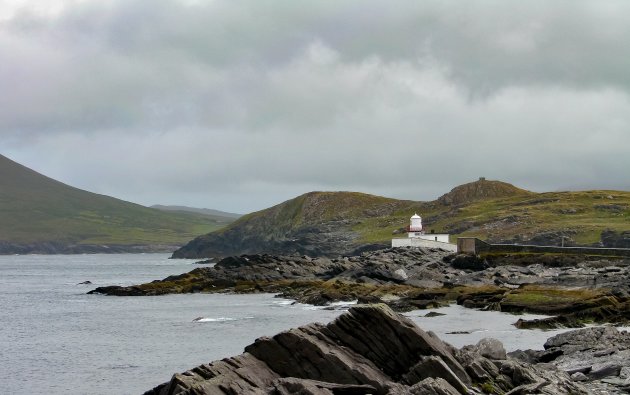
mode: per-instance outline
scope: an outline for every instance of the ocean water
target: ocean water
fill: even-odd
[[[166,254],[122,254],[113,255],[0,256],[0,392],[6,394],[138,394],[168,380],[173,373],[186,370],[202,363],[241,353],[244,347],[263,335],[272,335],[282,330],[314,321],[327,322],[340,313],[301,305],[291,305],[291,301],[275,298],[271,294],[249,295],[170,295],[151,297],[116,297],[85,294],[100,285],[127,285],[163,278],[169,275],[187,272],[198,266],[188,260],[169,260]],[[78,284],[85,281],[92,281],[89,285]]]
[[[90,290],[101,285],[129,285],[187,272],[198,266],[190,260],[170,260],[166,254],[119,254],[111,255],[0,256],[0,392],[8,394],[139,394],[169,379],[173,373],[184,371],[200,364],[238,354],[258,337],[275,333],[310,322],[329,322],[342,312],[346,306],[339,305],[333,310],[293,303],[289,300],[276,298],[270,294],[244,295],[209,294],[168,295],[151,297],[116,297],[85,294]],[[521,331],[510,325],[520,317],[494,312],[481,312],[450,305],[437,310],[447,315],[432,318],[424,317],[427,311],[414,311],[406,315],[425,329],[434,331],[443,339],[458,347],[475,343],[483,337],[496,337],[503,341],[508,349],[542,348],[545,340],[557,332]],[[465,334],[448,334],[461,331],[470,332]],[[87,286],[79,283],[91,280]]]

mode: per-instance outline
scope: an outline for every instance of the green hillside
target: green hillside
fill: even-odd
[[[211,217],[200,214],[181,212],[169,212],[149,208],[110,197],[81,190],[64,184],[42,175],[0,155],[0,245],[16,244],[21,245],[52,242],[63,244],[98,245],[181,245],[197,235],[216,230],[226,224]]]
[[[409,224],[409,217],[416,212],[421,215],[426,229],[450,233],[454,243],[456,236],[474,236],[495,242],[513,242],[546,245],[556,245],[560,243],[587,245],[600,243],[602,231],[609,230],[619,232],[630,231],[630,192],[616,191],[597,191],[536,193],[524,190],[504,182],[481,179],[458,187],[434,201],[426,202],[399,200],[352,192],[311,192],[267,209],[246,215],[223,229],[197,238],[174,253],[174,257],[215,257],[245,253],[298,253],[336,256],[389,245],[392,237],[404,237],[404,227]]]
[[[630,191],[593,191],[532,193],[519,194],[500,198],[488,198],[455,205],[446,205],[438,201],[418,204],[412,207],[420,213],[427,228],[447,232],[454,236],[473,236],[496,242],[522,242],[541,240],[533,244],[554,244],[555,240],[554,235],[564,236],[574,244],[587,245],[598,243],[602,232],[608,229],[619,232],[630,231]],[[355,228],[362,236],[365,241],[378,241],[390,239],[395,226],[404,226],[408,223],[409,211],[403,210],[387,218],[371,218],[363,222]]]

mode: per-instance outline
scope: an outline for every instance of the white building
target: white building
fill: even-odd
[[[407,228],[407,238],[396,238],[392,239],[392,247],[425,247],[440,248],[451,251],[456,251],[457,248],[455,244],[450,244],[449,234],[437,233],[425,233],[422,224],[422,219],[416,212],[410,219],[410,224]]]

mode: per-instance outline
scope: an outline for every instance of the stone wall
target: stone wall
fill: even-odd
[[[459,237],[457,244],[457,252],[462,253],[476,254],[485,253],[517,253],[521,252],[532,253],[557,253],[607,256],[630,257],[630,249],[618,248],[575,247],[545,246],[526,245],[504,244],[489,244],[476,238],[464,237]]]

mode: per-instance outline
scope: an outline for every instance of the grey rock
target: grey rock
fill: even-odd
[[[144,393],[147,395],[201,394],[225,394],[246,393],[254,395],[259,394],[266,394],[265,388],[270,387],[280,376],[261,361],[255,358],[250,354],[245,353],[238,356],[202,365],[183,373],[174,375],[170,381]]]
[[[364,356],[346,347],[339,347],[335,338],[322,334],[324,327],[318,324],[310,324],[303,327],[283,332],[271,338],[264,337],[256,340],[254,344],[247,346],[245,350],[267,364],[273,371],[284,377],[292,377],[330,382],[353,384],[367,384],[375,387],[379,393],[386,392],[387,385],[392,381],[390,377],[383,373],[377,366]]]
[[[332,335],[358,353],[365,356],[378,366],[389,376],[398,379],[408,372],[411,367],[421,360],[422,356],[439,356],[448,366],[466,385],[470,385],[470,379],[463,368],[450,352],[449,348],[443,342],[417,327],[411,320],[395,313],[391,310],[376,306],[368,306],[361,308],[352,308],[348,313],[341,316],[327,326],[323,333]],[[382,324],[376,325],[380,320]]]
[[[619,248],[630,248],[630,231],[616,232],[612,230],[606,230],[601,233],[601,242],[604,247]],[[627,207],[624,208],[627,209]]]
[[[373,386],[365,385],[341,384],[324,382],[315,380],[299,379],[291,377],[277,379],[273,384],[274,395],[290,395],[294,394],[307,395],[324,395],[345,394],[360,395],[373,393],[377,390]]]
[[[614,376],[618,376],[622,367],[619,364],[611,362],[607,362],[605,363],[600,363],[592,365],[591,370],[588,374],[589,379],[599,379]]]
[[[439,377],[444,379],[454,388],[461,393],[464,394],[468,392],[466,386],[444,362],[440,357],[432,356],[425,357],[410,369],[408,373],[403,376],[403,381],[409,385],[413,385],[428,378]]]
[[[476,346],[479,353],[483,356],[490,359],[495,360],[503,360],[507,359],[506,351],[503,345],[499,340],[491,338],[483,338],[478,342]]]
[[[415,395],[458,395],[467,393],[465,392],[459,392],[445,380],[439,377],[437,378],[428,378],[416,384],[409,388],[406,394]]]
[[[615,327],[595,327],[571,331],[559,334],[548,339],[544,344],[544,348],[547,349],[554,347],[560,347],[571,351],[583,348],[587,345],[596,346],[616,337],[619,332]]]
[[[601,380],[601,382],[614,385],[614,386],[621,387],[630,387],[630,380],[627,380],[621,379],[617,377],[614,377],[610,378],[605,378]]]
[[[588,381],[590,379],[584,373],[580,372],[576,372],[570,375],[571,379],[578,382]]]

